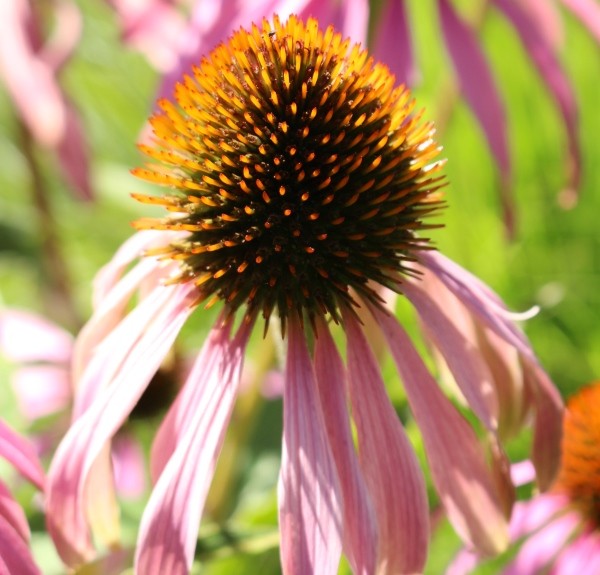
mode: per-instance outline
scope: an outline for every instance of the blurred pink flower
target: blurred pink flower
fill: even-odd
[[[283,390],[283,447],[278,489],[282,566],[284,574],[337,573],[342,548],[355,573],[417,573],[424,569],[429,531],[426,488],[417,459],[385,390],[381,372],[357,314],[358,307],[371,316],[395,362],[425,446],[435,487],[460,537],[487,554],[499,552],[508,540],[506,519],[512,503],[512,486],[500,440],[499,420],[513,407],[504,400],[513,393],[519,412],[535,419],[535,462],[540,482],[547,485],[555,474],[562,402],[510,314],[492,290],[454,263],[431,250],[418,233],[432,227],[422,221],[440,208],[441,167],[433,127],[413,114],[408,91],[395,88],[386,66],[375,65],[330,28],[319,32],[317,21],[275,20],[236,34],[175,87],[175,102],[162,100],[152,120],[153,145],[140,148],[160,164],[134,171],[140,177],[167,186],[164,196],[133,196],[142,202],[166,206],[170,217],[135,222],[142,231],[124,243],[94,283],[94,314],[77,339],[74,365],[77,390],[74,422],[54,456],[49,475],[48,528],[65,563],[73,566],[95,555],[87,508],[95,467],[104,468],[110,444],[166,356],[184,324],[202,300],[223,301],[223,309],[156,435],[151,454],[152,493],[141,521],[136,554],[137,574],[186,574],[192,566],[200,519],[239,386],[246,347],[259,314],[267,326],[278,314],[287,345]],[[462,395],[490,437],[492,460],[489,464],[476,432],[439,388],[409,337],[380,297],[382,284],[407,296],[455,378]],[[345,363],[333,339],[327,319],[340,323],[346,340]],[[520,385],[502,381],[501,372],[522,365]],[[469,324],[489,333],[480,343],[469,331]],[[438,303],[439,293],[453,303],[455,314]],[[348,404],[359,442],[356,453]]]
[[[81,32],[81,17],[78,7],[68,0],[50,3],[53,27],[51,35],[47,38],[42,35],[47,23],[41,20],[39,3],[28,0],[8,0],[0,3],[0,79],[4,84],[27,130],[36,142],[45,149],[55,152],[62,172],[76,193],[83,199],[91,199],[92,193],[89,176],[89,160],[81,122],[76,109],[60,85],[58,75],[76,48]]]
[[[520,502],[515,505],[510,524],[510,539],[518,549],[514,557],[501,572],[505,575],[537,575],[542,572],[551,575],[591,574],[600,573],[600,510],[598,499],[600,488],[598,469],[600,461],[599,441],[600,433],[600,382],[582,389],[570,399],[564,417],[564,432],[562,444],[562,458],[559,475],[552,489],[546,493],[535,495],[531,500]],[[466,549],[459,553],[448,570],[446,575],[466,575],[480,565],[483,559],[475,552]]]
[[[68,427],[73,396],[71,380],[71,365],[73,350],[73,336],[58,326],[33,312],[12,308],[0,309],[0,352],[12,363],[11,382],[18,404],[19,410],[31,423],[44,418],[49,418],[44,424],[39,425],[31,440],[35,446],[40,457],[46,456],[52,453]],[[139,444],[126,434],[120,434],[113,446],[112,457],[117,488],[120,495],[127,497],[139,497],[145,489],[144,458]]]
[[[29,549],[30,529],[24,512],[12,495],[7,485],[0,480],[0,572],[7,575],[40,575],[41,571],[36,564]],[[0,457],[8,461],[19,474],[40,490],[44,491],[45,477],[44,472],[32,446],[25,439],[10,428],[4,421],[0,419]]]

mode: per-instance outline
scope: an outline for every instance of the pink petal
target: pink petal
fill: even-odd
[[[341,358],[325,322],[317,326],[314,358],[316,379],[322,411],[329,442],[338,473],[343,501],[343,518],[344,532],[343,543],[344,551],[356,575],[368,575],[376,572],[378,537],[374,511],[358,462],[354,446],[347,408],[345,388],[346,374]]]
[[[459,18],[448,0],[438,0],[442,27],[447,48],[452,59],[464,95],[476,116],[484,132],[491,150],[497,162],[503,180],[509,180],[511,169],[506,133],[504,108],[492,74],[481,49],[478,40],[470,27]]]
[[[3,575],[41,575],[41,572],[35,564],[30,551],[27,545],[9,522],[0,514],[0,573]]]
[[[182,389],[163,420],[154,440],[151,452],[151,477],[153,483],[157,482],[163,470],[171,458],[184,431],[190,427],[196,414],[196,406],[200,404],[202,400],[198,393],[208,393],[197,383],[203,380],[204,374],[209,374],[218,369],[222,354],[228,349],[231,329],[231,322],[225,321],[220,317],[212,329],[195,361],[193,366]]]
[[[503,575],[539,575],[553,560],[580,522],[580,516],[575,513],[569,513],[555,520],[528,538],[520,549],[513,562],[503,571]]]
[[[12,528],[25,542],[29,542],[30,535],[30,531],[26,516],[21,507],[15,500],[10,492],[4,483],[0,482],[0,520],[4,521],[9,524]]]
[[[36,366],[19,368],[12,377],[11,382],[16,395],[20,410],[29,420],[33,420],[57,413],[69,406],[71,399],[70,375],[66,368],[54,366]]]
[[[581,155],[578,140],[578,112],[576,100],[569,81],[564,74],[554,50],[529,14],[515,0],[493,0],[497,6],[512,23],[519,35],[528,54],[537,68],[542,78],[556,102],[564,120],[568,138],[569,160],[567,167],[568,173],[568,184],[572,190],[577,190],[580,184],[581,166]]]
[[[115,481],[116,488],[120,495],[127,498],[139,498],[144,492],[146,487],[145,460],[143,451],[139,442],[129,435],[120,434],[112,441],[112,461],[114,469]]]
[[[145,337],[149,325],[156,321],[156,310],[165,310],[169,313],[171,301],[182,301],[191,291],[189,287],[180,290],[180,286],[166,286],[158,285],[152,294],[142,301],[125,317],[93,351],[94,352],[87,364],[83,373],[75,383],[77,387],[73,415],[74,419],[80,416],[93,402],[98,393],[110,382],[121,367],[123,363],[127,361],[132,349],[137,348],[139,340]]]
[[[552,493],[553,494],[543,494],[535,497],[530,500],[516,503],[513,510],[510,523],[510,537],[511,541],[515,541],[531,534],[535,532],[565,510],[569,503],[565,495]]]
[[[179,431],[176,445],[154,489],[141,521],[135,563],[136,574],[145,575],[186,575],[191,568],[203,508],[240,382],[244,352],[250,329],[245,323],[232,341],[220,341],[207,351],[210,367],[201,372],[193,371],[186,387],[195,387],[191,415]]]
[[[10,309],[0,310],[0,350],[13,362],[43,362],[67,364],[71,360],[72,346],[72,336],[67,332],[39,315],[24,310]]]
[[[27,24],[33,17],[27,0],[0,1],[0,74],[27,127],[38,142],[47,147],[55,147],[65,133],[66,112],[63,97],[52,68],[38,57],[27,32]]]
[[[462,330],[460,324],[455,324],[448,308],[439,305],[435,298],[431,296],[429,291],[422,290],[417,283],[403,282],[402,287],[403,292],[415,307],[424,323],[428,335],[442,354],[458,385],[471,408],[487,428],[494,433],[497,429],[497,421],[498,406],[493,387],[492,377],[478,349],[474,347]]]
[[[83,200],[89,200],[93,199],[92,187],[90,177],[90,169],[89,152],[83,126],[77,111],[71,103],[67,102],[65,106],[65,130],[57,148],[58,157],[61,169],[65,177],[79,198]]]
[[[94,555],[84,511],[86,480],[94,462],[134,407],[171,346],[183,324],[192,311],[190,297],[194,287],[188,285],[163,287],[169,297],[161,310],[157,308],[150,324],[145,320],[146,329],[123,362],[119,359],[119,368],[115,371],[113,366],[90,365],[90,370],[96,370],[99,378],[111,373],[111,381],[100,387],[100,391],[84,413],[75,421],[58,447],[49,472],[49,485],[47,501],[47,517],[48,529],[63,560],[69,565],[74,565]],[[118,342],[114,345],[124,345],[130,342]]]
[[[340,505],[341,499],[338,479],[328,442],[325,425],[319,405],[315,377],[301,326],[290,320],[288,338],[288,351],[283,405],[284,415],[282,461],[278,487],[279,509],[279,522],[281,537],[280,552],[283,575],[304,575],[317,572],[322,575],[337,573],[341,553],[342,521]]]
[[[379,527],[378,573],[421,573],[426,561],[429,536],[428,505],[425,483],[419,464],[401,423],[389,400],[376,360],[356,319],[349,313],[344,313],[344,319],[347,341],[349,395],[358,437],[360,460],[375,507]]]
[[[596,0],[562,0],[562,2],[581,22],[588,30],[598,43],[600,43],[600,6]]]
[[[0,419],[0,457],[4,458],[13,465],[20,474],[41,490],[44,490],[45,478],[44,472],[33,447],[27,440],[13,430]]]
[[[331,25],[345,37],[349,37],[353,43],[359,43],[366,47],[369,17],[369,2],[364,0],[347,0],[343,2],[337,2],[333,0],[309,0],[304,2],[304,7],[295,9],[301,20],[306,20],[310,17],[316,18],[322,30]]]
[[[494,482],[483,458],[483,449],[471,427],[441,392],[420,358],[411,341],[396,319],[374,308],[373,313],[386,337],[391,352],[402,378],[411,408],[422,434],[434,482],[452,524],[466,542],[487,554],[495,554],[502,550],[508,542],[507,527],[500,503],[495,492]]]
[[[564,34],[562,16],[555,0],[527,0],[521,4],[523,8],[529,13],[531,19],[536,25],[541,35],[543,36],[546,43],[556,49],[562,46],[564,39]]]
[[[396,78],[398,84],[414,85],[418,79],[418,73],[412,47],[412,36],[407,13],[405,0],[387,0],[384,8],[380,16],[380,22],[374,35],[374,44],[372,53],[376,60],[385,63]]]
[[[559,556],[552,569],[549,575],[556,575],[594,573],[600,572],[600,537],[597,532],[593,531],[581,535],[568,545]]]
[[[523,460],[525,461],[518,462],[511,465],[511,476],[513,484],[518,487],[532,483],[535,479],[535,469],[530,460]]]
[[[72,55],[78,44],[81,37],[82,29],[82,17],[81,12],[76,4],[70,1],[64,1],[55,4],[52,6],[54,25],[47,42],[40,48],[39,57],[53,70],[58,73]]]
[[[445,575],[468,575],[474,572],[475,569],[481,561],[480,555],[468,549],[463,548],[456,555],[445,572]]]

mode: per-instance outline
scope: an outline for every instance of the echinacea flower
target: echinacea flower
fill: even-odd
[[[30,529],[24,512],[12,495],[8,486],[0,480],[0,572],[9,575],[37,575],[41,573],[32,556],[29,547]],[[34,449],[26,440],[7,425],[4,421],[0,419],[0,457],[8,461],[22,477],[26,479],[43,492],[45,481],[45,475]]]
[[[511,521],[511,542],[520,546],[514,557],[501,572],[507,575],[534,575],[545,573],[552,575],[591,574],[600,572],[600,517],[599,496],[600,488],[598,471],[600,463],[600,382],[583,388],[570,399],[564,414],[561,464],[558,476],[551,490],[535,496],[530,500],[517,503]],[[466,550],[458,555],[449,571],[448,575],[459,575],[471,572],[482,560],[477,554]]]
[[[72,566],[94,556],[89,510],[91,500],[109,525],[117,519],[108,484],[90,494],[95,468],[105,469],[109,443],[145,389],[185,323],[201,302],[222,309],[185,383],[158,430],[151,453],[151,472],[155,485],[141,522],[134,566],[138,574],[187,573],[192,564],[200,518],[239,385],[246,345],[255,324],[279,322],[287,344],[283,397],[283,448],[278,490],[282,566],[284,574],[337,573],[342,548],[355,573],[417,573],[423,570],[427,552],[428,514],[425,484],[417,459],[385,391],[382,375],[358,316],[370,316],[392,354],[422,435],[435,486],[454,526],[464,539],[488,554],[501,550],[507,541],[506,518],[512,496],[497,422],[513,407],[500,399],[498,375],[512,363],[506,352],[509,347],[522,371],[518,411],[536,419],[536,466],[541,482],[548,482],[556,469],[554,446],[559,440],[561,401],[506,308],[488,287],[434,250],[423,233],[436,226],[428,221],[442,209],[439,188],[444,185],[432,124],[422,121],[406,88],[396,86],[388,69],[330,27],[321,31],[316,20],[291,17],[283,23],[276,17],[248,30],[241,29],[202,60],[175,88],[175,100],[159,100],[160,111],[151,118],[153,144],[140,147],[154,162],[134,174],[165,187],[163,196],[133,195],[142,202],[167,208],[168,217],[137,220],[138,233],[123,245],[95,280],[95,313],[78,338],[74,369],[78,382],[74,423],[58,448],[49,473],[48,526],[63,560]],[[403,293],[414,306],[455,377],[465,399],[480,420],[492,447],[490,465],[476,432],[437,385],[409,337],[385,305],[385,289]],[[345,363],[332,335],[336,323],[342,328],[346,343]],[[441,308],[428,285],[453,305]],[[472,323],[457,327],[452,320],[458,315]],[[477,341],[469,325],[489,335]],[[354,449],[352,422],[357,433],[358,453]]]

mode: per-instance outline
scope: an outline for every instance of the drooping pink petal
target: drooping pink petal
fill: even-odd
[[[588,30],[597,42],[600,43],[600,6],[596,0],[561,0],[564,5],[575,15]]]
[[[446,45],[458,77],[461,89],[482,128],[498,167],[504,185],[511,180],[511,165],[508,148],[504,107],[494,79],[478,40],[473,31],[456,13],[449,0],[438,0],[442,29]],[[504,209],[508,208],[507,202]]]
[[[119,434],[112,443],[112,448],[111,452],[115,478],[115,485],[118,492],[121,496],[128,498],[138,498],[143,494],[146,487],[145,462],[143,451],[140,444],[134,437],[123,434]]]
[[[37,141],[46,147],[55,147],[65,132],[66,113],[63,97],[52,68],[37,55],[27,33],[27,22],[33,17],[27,0],[12,0],[8,2],[0,2],[0,74],[15,105],[18,109],[27,127]]]
[[[531,483],[535,480],[535,469],[530,460],[523,460],[523,461],[515,463],[511,465],[511,476],[513,484],[518,487]]]
[[[497,429],[497,420],[498,406],[492,383],[492,377],[479,352],[461,330],[462,326],[454,323],[448,308],[443,307],[427,292],[419,287],[417,283],[404,282],[401,289],[417,310],[423,322],[428,336],[435,344],[442,354],[458,385],[471,408],[487,428],[494,433]]]
[[[19,406],[19,411],[30,420],[35,420],[58,412],[66,408],[71,400],[71,390],[69,372],[65,367],[39,365],[31,367],[22,367],[15,372],[10,380],[16,395]]]
[[[10,428],[7,424],[0,420],[0,456],[10,462],[20,474],[41,490],[44,490],[45,478],[44,472],[33,447],[27,440]]]
[[[514,559],[503,572],[503,575],[538,575],[544,572],[545,568],[551,563],[561,549],[566,543],[576,527],[580,522],[580,516],[576,513],[572,512],[555,519],[528,538],[522,546]]]
[[[578,123],[578,109],[575,97],[570,83],[563,71],[553,48],[529,13],[523,9],[519,2],[512,0],[494,0],[495,5],[502,11],[516,29],[527,52],[555,101],[564,120],[568,138],[568,148],[569,158],[567,163],[568,185],[573,191],[577,191],[580,183],[581,167],[581,155],[579,146]]]
[[[196,358],[184,385],[163,420],[153,442],[151,451],[150,470],[152,482],[156,483],[175,450],[182,434],[190,427],[193,419],[196,415],[196,406],[202,403],[202,397],[198,394],[209,393],[197,382],[203,382],[204,374],[209,374],[219,368],[222,352],[218,350],[226,350],[230,344],[231,322],[219,317],[206,339],[200,352]]]
[[[559,9],[558,4],[555,0],[527,0],[521,4],[523,9],[527,11],[547,43],[555,49],[559,49],[563,43],[564,39],[564,33],[562,17]]]
[[[474,569],[478,566],[481,561],[481,557],[475,552],[466,548],[462,548],[456,555],[446,570],[444,575],[468,575],[474,572]]]
[[[452,524],[466,542],[486,554],[495,554],[502,550],[508,542],[507,526],[501,503],[496,494],[493,479],[483,457],[482,448],[472,428],[442,393],[415,349],[410,339],[395,318],[373,307],[372,311],[385,335],[391,352],[402,378],[410,405],[422,434],[434,482]]]
[[[56,74],[60,70],[70,58],[78,45],[81,36],[83,25],[81,12],[75,2],[68,0],[56,3],[52,6],[53,14],[53,27],[47,40],[44,45],[40,47],[38,54],[39,58],[45,62]]]
[[[328,442],[323,415],[320,409],[314,372],[304,338],[303,330],[297,322],[290,321],[288,335],[288,350],[283,405],[284,414],[282,460],[278,487],[281,565],[284,575],[304,575],[308,573],[337,574],[341,553],[342,525],[341,496],[337,474]]]
[[[0,351],[11,361],[20,363],[31,362],[46,362],[66,365],[70,360],[73,346],[72,337],[69,333],[42,317],[29,311],[8,308],[0,311]]]
[[[132,410],[167,353],[183,324],[192,311],[190,295],[193,288],[187,285],[164,287],[165,292],[170,296],[162,309],[155,310],[151,323],[144,317],[146,329],[128,355],[115,373],[113,366],[90,365],[90,369],[98,370],[98,376],[102,378],[105,373],[112,373],[112,380],[102,387],[93,402],[72,425],[57,449],[48,476],[47,517],[48,530],[62,559],[69,565],[75,565],[94,554],[85,515],[85,489],[87,477],[95,460]],[[129,342],[115,342],[115,345],[123,345]]]
[[[321,407],[332,453],[338,472],[343,503],[343,522],[344,528],[343,547],[355,575],[368,575],[376,572],[378,533],[374,512],[365,481],[362,475],[355,450],[350,426],[345,389],[346,373],[340,355],[325,323],[323,322],[317,326],[314,358],[315,372]]]
[[[525,360],[523,366],[525,377],[525,381],[534,397],[535,413],[534,439],[531,452],[531,459],[535,467],[538,486],[543,491],[550,487],[558,471],[560,463],[561,443],[563,431],[562,425],[564,405],[560,394],[542,367],[536,362]]]
[[[553,565],[550,575],[556,575],[594,573],[600,572],[600,537],[596,531],[592,531],[583,534],[567,545]]]
[[[337,2],[333,0],[304,0],[302,8],[296,8],[299,18],[305,20],[312,17],[317,19],[321,28],[324,29],[331,25],[345,37],[350,37],[353,43],[360,43],[366,48],[369,17],[369,2],[364,0],[347,0],[343,2]]]
[[[0,513],[0,573],[3,575],[41,575],[41,571],[36,565],[27,544],[13,528],[12,524],[4,517]]]
[[[12,528],[25,542],[29,542],[30,535],[30,531],[26,516],[22,508],[13,497],[6,485],[0,481],[0,516],[5,522],[9,524]]]
[[[418,81],[418,74],[412,46],[412,36],[406,11],[406,0],[387,0],[379,21],[374,37],[372,53],[376,60],[385,63],[396,78],[397,83],[412,86]]]
[[[176,445],[156,484],[141,521],[134,569],[138,575],[187,575],[192,565],[201,515],[240,382],[244,352],[249,334],[249,324],[243,324],[233,341],[223,340],[217,342],[205,353],[212,360],[204,371],[193,370],[188,381],[188,387],[195,387],[195,392],[190,399],[193,403],[190,416],[179,431]]]
[[[149,325],[156,321],[156,310],[165,310],[169,313],[169,305],[174,301],[181,301],[190,292],[189,288],[182,291],[178,286],[157,286],[153,293],[139,303],[109,334],[101,343],[96,346],[87,365],[79,380],[75,382],[76,388],[75,402],[72,416],[75,420],[92,404],[94,399],[101,390],[111,382],[114,376],[128,359],[131,351],[137,347],[140,340],[146,337],[146,332]]]
[[[344,320],[347,337],[347,351],[349,394],[358,437],[360,461],[376,511],[379,536],[378,559],[378,573],[421,573],[426,562],[429,534],[429,514],[425,482],[417,459],[395,411],[386,393],[376,360],[356,319],[349,313],[344,313]]]

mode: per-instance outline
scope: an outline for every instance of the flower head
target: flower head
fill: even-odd
[[[282,569],[285,574],[336,573],[342,548],[355,573],[421,573],[425,562],[429,527],[425,483],[415,455],[385,391],[384,383],[359,315],[370,315],[392,354],[423,437],[435,486],[454,526],[464,539],[491,555],[507,543],[506,514],[512,503],[499,422],[535,416],[538,474],[546,483],[557,468],[553,456],[561,401],[510,314],[487,286],[430,248],[422,232],[432,226],[424,220],[440,208],[437,153],[432,126],[413,114],[408,91],[396,87],[388,70],[330,28],[320,30],[315,20],[274,20],[248,30],[241,29],[209,55],[175,89],[175,102],[162,100],[153,119],[154,143],[141,150],[158,162],[134,173],[168,188],[162,197],[135,195],[138,200],[167,208],[168,217],[137,220],[140,232],[125,243],[96,279],[93,316],[77,338],[74,373],[78,381],[74,423],[57,451],[49,473],[48,525],[62,558],[71,566],[94,555],[87,511],[95,468],[106,468],[107,445],[130,413],[198,302],[222,303],[222,310],[182,388],[156,435],[150,456],[154,488],[141,521],[136,558],[137,573],[185,573],[191,568],[200,518],[239,385],[245,350],[258,315],[283,324],[287,348],[283,393],[283,448],[278,490]],[[402,327],[386,307],[389,289],[403,293],[415,308],[457,382],[464,398],[486,428],[492,448],[491,465],[473,428],[440,389]],[[512,409],[503,369],[518,379],[518,416],[507,419],[502,411]],[[331,332],[330,318],[342,325],[346,343],[345,364]],[[115,520],[114,501],[105,493],[106,521]],[[128,265],[142,253],[146,256],[127,271]],[[352,422],[357,432],[358,454],[354,447]]]
[[[369,281],[397,290],[398,276],[428,242],[415,233],[428,227],[422,220],[440,207],[436,190],[441,179],[433,176],[441,164],[429,164],[438,152],[431,125],[409,115],[414,107],[405,88],[394,88],[394,79],[384,65],[375,64],[357,44],[353,47],[331,28],[321,32],[315,19],[305,25],[293,17],[283,24],[277,19],[249,32],[241,30],[212,52],[175,91],[177,106],[165,99],[158,103],[162,111],[151,119],[157,142],[155,147],[142,146],[144,153],[162,162],[162,166],[134,171],[139,176],[170,188],[162,198],[135,195],[137,199],[164,206],[174,214],[163,220],[139,220],[135,227],[192,232],[166,248],[152,252],[182,263],[177,281],[192,282],[199,288],[199,299],[220,298],[232,314],[244,304],[248,319],[260,312],[267,320],[275,309],[284,323],[290,314],[340,318],[340,306],[354,303],[350,289],[372,303],[380,299]]]

